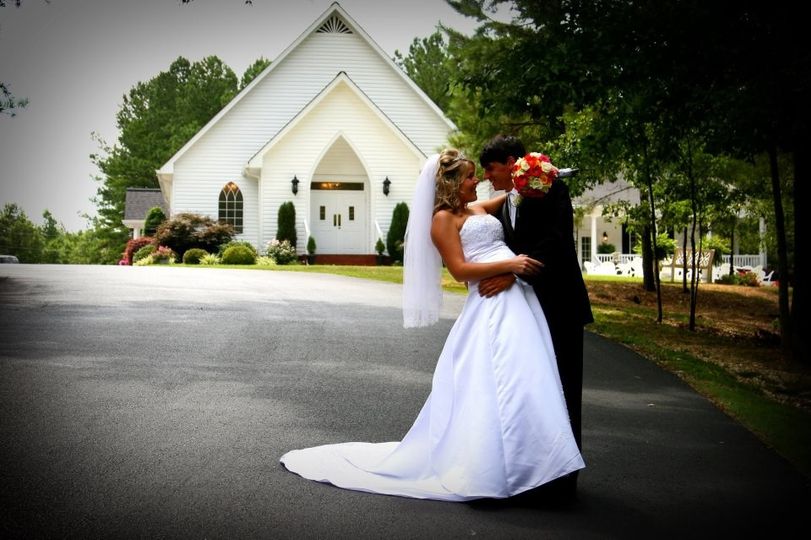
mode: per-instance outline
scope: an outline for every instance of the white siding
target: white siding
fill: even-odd
[[[324,149],[306,140],[301,143],[306,152],[288,144],[297,159],[285,167],[286,185],[281,186],[283,176],[274,176],[270,186],[265,185],[261,194],[256,180],[242,175],[248,161],[342,71],[347,75],[424,154],[429,155],[443,146],[447,140],[448,126],[436,113],[364,39],[356,34],[311,34],[307,37],[244,96],[175,162],[171,201],[173,213],[188,211],[217,216],[217,202],[220,190],[229,180],[237,183],[243,192],[245,213],[243,239],[259,244],[274,235],[277,204],[291,198],[289,181],[294,171],[302,181],[297,201],[304,200],[315,164],[307,161],[316,159]],[[369,216],[372,227],[375,219],[387,228],[393,204],[400,200],[410,200],[411,186],[418,173],[419,164],[395,167],[374,155],[375,147],[363,154],[370,176],[373,214]],[[352,130],[361,120],[351,115],[343,115],[341,129]],[[391,195],[383,198],[379,184],[387,174],[392,182]],[[413,152],[402,150],[402,142],[398,142],[398,150],[406,162],[414,161]],[[303,208],[297,208],[297,219],[308,215]],[[280,164],[272,161],[268,166],[277,170]],[[388,146],[380,142],[379,149]]]
[[[292,199],[296,207],[297,231],[300,252],[306,241],[303,222],[310,214],[309,200],[310,184],[316,171],[324,171],[326,166],[351,171],[355,157],[346,154],[348,166],[341,166],[331,162],[340,157],[340,152],[330,153],[329,149],[337,142],[340,151],[351,149],[365,169],[369,182],[367,187],[369,194],[368,253],[372,254],[377,237],[374,225],[376,219],[385,233],[390,222],[394,205],[401,200],[410,201],[413,191],[413,185],[422,163],[410,148],[345,83],[340,83],[280,140],[269,148],[263,157],[262,178],[262,209],[263,213],[261,247],[275,236],[278,209],[281,203]],[[300,179],[298,195],[293,196],[290,189],[290,180],[294,174]],[[382,194],[382,181],[387,175],[391,181],[391,194],[387,197]],[[322,156],[326,156],[327,164],[323,163]]]

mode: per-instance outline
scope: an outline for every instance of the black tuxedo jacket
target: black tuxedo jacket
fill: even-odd
[[[542,262],[544,266],[539,275],[524,279],[532,285],[552,330],[584,325],[593,322],[593,318],[587,291],[583,280],[573,237],[573,208],[567,185],[562,180],[556,180],[543,198],[524,197],[517,208],[515,229],[511,226],[509,214],[509,199],[507,199],[497,215],[503,226],[507,245],[517,254],[525,254]]]

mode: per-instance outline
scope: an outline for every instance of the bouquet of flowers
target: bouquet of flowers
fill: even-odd
[[[522,197],[541,198],[547,193],[558,176],[559,170],[551,162],[549,157],[540,153],[532,152],[516,160],[511,172],[514,184],[519,196],[514,204],[519,204]]]

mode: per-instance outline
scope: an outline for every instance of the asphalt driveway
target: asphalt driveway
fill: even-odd
[[[404,330],[401,325],[399,285],[317,274],[193,268],[1,265],[0,270],[0,537],[324,538],[548,538],[725,537],[775,532],[793,524],[805,530],[810,482],[757,439],[676,378],[620,346],[587,333],[584,402],[584,457],[588,466],[581,475],[579,503],[571,507],[535,505],[520,501],[432,502],[346,491],[301,479],[279,466],[278,457],[289,449],[334,442],[398,440],[405,433],[429,392],[434,361],[464,297],[447,295],[442,323],[428,329]]]

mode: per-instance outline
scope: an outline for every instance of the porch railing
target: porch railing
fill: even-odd
[[[602,263],[609,262],[613,262],[619,264],[623,264],[630,263],[637,258],[641,259],[641,255],[633,254],[624,254],[616,252],[609,254],[596,254],[598,262]]]
[[[756,267],[754,266],[766,267],[765,255],[763,256],[759,254],[744,254],[742,255],[735,255],[732,257],[734,266],[737,267]],[[722,255],[722,263],[728,265],[730,262],[730,255]]]
[[[765,257],[758,254],[741,254],[733,256],[733,263],[735,267],[753,267],[758,266],[765,267]],[[629,263],[638,258],[642,259],[640,254],[624,254],[615,252],[610,254],[596,254],[598,263],[612,262],[620,264]],[[722,263],[728,265],[730,261],[730,255],[722,255]]]

